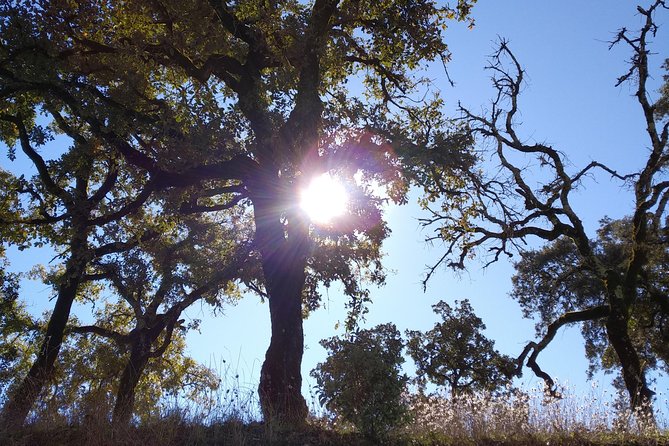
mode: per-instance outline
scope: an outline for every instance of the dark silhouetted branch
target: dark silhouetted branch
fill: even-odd
[[[539,354],[548,346],[562,326],[573,323],[600,319],[609,315],[609,306],[604,305],[580,311],[568,312],[562,315],[547,327],[547,331],[543,338],[537,343],[532,341],[526,346],[521,354],[516,361],[517,364],[516,375],[521,377],[523,364],[527,358],[527,365],[534,372],[536,376],[544,380],[547,393],[554,397],[561,397],[555,387],[555,383],[549,374],[542,370],[536,361]]]

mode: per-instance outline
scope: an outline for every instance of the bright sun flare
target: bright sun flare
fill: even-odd
[[[306,189],[302,191],[300,205],[314,223],[328,223],[334,218],[344,213],[348,199],[345,188],[339,180],[326,173],[314,178]]]

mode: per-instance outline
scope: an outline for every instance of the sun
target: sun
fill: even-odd
[[[312,222],[319,224],[325,224],[329,223],[336,217],[341,215],[345,212],[348,201],[348,195],[341,181],[327,173],[326,173],[313,178],[306,189],[302,190],[300,200],[300,206],[308,216]]]

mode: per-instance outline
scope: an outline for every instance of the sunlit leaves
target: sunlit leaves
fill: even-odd
[[[128,350],[108,339],[94,335],[71,334],[64,346],[57,372],[58,384],[48,388],[42,398],[45,403],[40,404],[36,411],[40,417],[63,416],[67,421],[76,422],[84,419],[101,421],[108,419],[114,405],[119,379],[128,358]],[[218,378],[213,371],[197,364],[185,354],[184,332],[175,332],[173,341],[163,356],[150,362],[138,386],[135,408],[135,414],[143,422],[160,416],[161,406],[166,398],[180,396],[197,400],[203,403],[207,402],[207,392],[218,386]],[[127,333],[132,319],[132,310],[126,305],[120,303],[106,305],[97,312],[97,317],[103,328]],[[73,324],[79,323],[74,319]]]
[[[342,337],[335,337],[322,340],[321,345],[328,350],[328,358],[310,373],[316,379],[320,402],[330,411],[337,423],[350,423],[365,435],[379,441],[392,429],[401,426],[406,419],[407,406],[403,398],[407,377],[401,373],[403,342],[400,334],[394,324],[387,323],[365,330],[360,330]]]
[[[383,205],[388,199],[402,204],[417,171],[401,170],[402,164],[429,164],[430,155],[419,155],[422,149],[443,145],[445,123],[439,112],[443,104],[419,73],[430,62],[448,58],[442,33],[448,20],[465,18],[473,1],[459,1],[455,8],[426,1],[267,2],[252,0],[225,2],[163,0],[159,2],[93,0],[81,2],[39,0],[3,4],[2,80],[12,124],[0,129],[5,142],[15,143],[20,122],[27,130],[34,151],[24,143],[22,148],[40,168],[39,176],[21,181],[22,224],[36,224],[42,241],[54,247],[67,265],[68,255],[80,267],[44,278],[56,287],[72,279],[81,292],[99,303],[103,289],[129,304],[139,327],[159,310],[173,309],[200,286],[211,287],[199,297],[216,306],[239,296],[236,279],[260,293],[271,278],[271,261],[297,246],[314,248],[297,255],[295,268],[307,268],[304,307],[312,310],[320,305],[319,286],[341,281],[354,319],[363,314],[371,296],[366,284],[382,285],[381,244],[390,232],[383,218]],[[301,180],[327,171],[340,176],[350,199],[338,222],[327,227],[310,226],[296,209]],[[68,139],[63,153],[36,156],[56,133]],[[227,267],[236,271],[216,289],[209,281]],[[443,163],[451,154],[444,149],[436,171],[448,177],[455,172]],[[36,125],[34,114],[39,108],[50,126]],[[259,215],[264,202],[272,202],[268,215]]]
[[[11,386],[15,381],[15,376],[25,374],[30,366],[30,362],[35,352],[39,327],[27,310],[25,305],[18,298],[18,277],[4,270],[4,265],[0,264],[0,401],[4,401]]]

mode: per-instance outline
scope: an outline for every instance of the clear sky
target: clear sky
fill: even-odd
[[[477,24],[471,31],[461,24],[454,24],[445,32],[454,58],[447,68],[456,87],[449,86],[442,71],[435,69],[430,74],[446,99],[448,109],[454,112],[458,101],[475,111],[485,107],[494,93],[484,66],[499,36],[506,39],[528,73],[527,82],[521,98],[522,134],[530,140],[548,142],[568,155],[576,168],[596,159],[624,173],[639,166],[648,145],[639,108],[632,96],[632,86],[614,87],[616,78],[627,70],[628,50],[622,46],[609,51],[608,42],[622,25],[632,30],[641,26],[635,2],[623,0],[553,1],[519,0],[480,0],[472,12]],[[428,247],[423,241],[427,233],[419,227],[417,220],[421,213],[414,201],[403,208],[391,207],[387,214],[393,234],[384,244],[386,267],[392,270],[386,286],[372,291],[373,302],[364,327],[392,321],[401,329],[428,329],[437,321],[430,306],[438,301],[468,298],[488,327],[486,335],[496,341],[496,347],[505,354],[517,356],[528,340],[534,339],[534,322],[523,319],[518,306],[508,297],[513,269],[508,263],[495,264],[484,270],[479,260],[470,261],[468,271],[458,275],[444,269],[432,279],[425,294],[421,282],[426,267],[440,256],[441,246]],[[230,379],[238,372],[243,387],[255,388],[270,335],[268,306],[252,295],[213,319],[207,307],[197,304],[186,312],[188,317],[203,319],[199,332],[188,335],[189,351],[195,358],[220,370]],[[567,382],[584,392],[591,387],[584,374],[587,366],[578,327],[561,329],[551,346],[539,356],[542,367],[562,382]],[[632,208],[629,192],[603,175],[585,183],[574,202],[593,236],[599,219],[606,215],[615,218],[628,214]],[[324,350],[317,344],[320,339],[343,333],[335,324],[345,320],[343,295],[334,286],[326,295],[326,306],[305,321],[304,394],[309,399],[310,370],[324,358]],[[651,63],[657,87],[661,80],[660,64],[669,54],[669,33],[662,27],[652,46],[655,53]],[[28,289],[31,308],[38,313],[48,306],[49,289],[44,285]],[[12,251],[14,268],[21,269],[36,257],[32,254],[18,255]],[[532,386],[537,383],[528,369],[519,383]],[[664,393],[669,387],[669,378],[659,378],[657,385]],[[660,24],[669,24],[669,11],[657,17]]]

